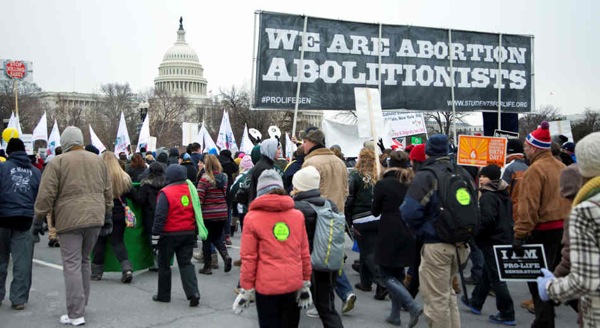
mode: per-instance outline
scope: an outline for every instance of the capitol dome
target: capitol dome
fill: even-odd
[[[207,81],[203,76],[203,68],[194,49],[189,46],[184,38],[186,33],[183,27],[183,19],[180,17],[180,24],[177,33],[177,40],[174,45],[167,50],[159,67],[159,76],[154,80],[155,88],[159,88],[168,90],[174,93],[179,93],[188,97],[192,103],[197,103],[201,102],[207,98]]]

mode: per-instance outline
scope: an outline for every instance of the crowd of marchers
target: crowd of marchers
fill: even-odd
[[[48,246],[61,248],[67,311],[58,321],[73,326],[85,325],[85,311],[92,281],[103,279],[107,246],[109,242],[121,268],[121,283],[132,284],[134,270],[124,238],[127,229],[140,226],[155,263],[148,269],[157,272],[157,291],[150,301],[169,302],[180,293],[171,290],[173,258],[177,263],[185,297],[192,308],[202,304],[197,275],[214,274],[221,256],[224,272],[231,276],[236,295],[231,309],[239,315],[254,303],[260,327],[298,327],[302,314],[320,319],[324,327],[343,327],[343,315],[360,306],[357,295],[373,292],[375,300],[391,299],[391,309],[385,320],[389,325],[415,327],[420,319],[430,327],[460,327],[459,302],[470,314],[481,315],[485,301],[494,296],[497,311],[488,315],[489,322],[509,326],[554,327],[556,306],[566,303],[578,314],[577,326],[600,327],[600,133],[592,133],[575,143],[561,135],[552,137],[546,121],[522,140],[508,139],[505,166],[458,166],[453,146],[445,135],[431,135],[425,144],[408,146],[404,149],[384,149],[382,142],[366,141],[355,162],[345,158],[340,147],[332,144],[318,127],[306,129],[290,162],[282,159],[279,139],[257,140],[250,154],[202,148],[195,142],[184,149],[142,150],[129,156],[85,146],[81,129],[71,126],[61,134],[61,147],[43,161],[29,158],[22,140],[13,137],[0,152],[0,304],[8,294],[13,310],[23,310],[28,302],[32,278],[32,261],[36,242],[48,230]],[[494,245],[510,245],[518,258],[530,244],[543,244],[546,266],[528,286],[532,298],[520,301],[520,306],[535,314],[531,322],[516,322],[514,302],[496,264]],[[227,252],[234,232],[241,233],[240,258],[235,260]],[[346,264],[345,240],[352,240],[360,260]],[[344,271],[349,268],[359,273],[360,281],[352,287]],[[12,282],[7,293],[8,261],[13,258]],[[471,260],[470,275],[465,278],[461,272]],[[334,307],[336,294],[342,301],[340,312]],[[140,208],[136,215],[130,210],[131,203]],[[240,275],[228,273],[237,265]],[[470,295],[465,285],[474,285]],[[202,264],[197,272],[194,259]]]

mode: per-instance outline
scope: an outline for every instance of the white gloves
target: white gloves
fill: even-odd
[[[240,288],[239,293],[234,302],[232,308],[235,314],[241,314],[245,308],[249,306],[251,301],[254,300],[255,296],[255,289],[253,289],[245,290]]]
[[[304,281],[303,283],[303,287],[297,291],[297,294],[296,299],[299,307],[303,309],[306,309],[312,306],[313,303],[311,291],[310,292],[311,282],[309,281]]]

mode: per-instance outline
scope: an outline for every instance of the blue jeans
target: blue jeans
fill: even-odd
[[[9,256],[12,255],[13,259],[13,278],[10,288],[10,300],[13,305],[17,305],[24,304],[28,302],[32,273],[33,244],[31,240],[31,234],[29,230],[24,231],[8,228],[0,227],[0,301],[2,301],[6,293],[5,285],[8,271]]]
[[[349,281],[348,280],[344,270],[342,268],[341,274],[337,275],[337,278],[335,284],[335,292],[342,301],[343,302],[345,302],[349,294],[354,293],[354,291]]]
[[[402,282],[404,278],[404,268],[396,268],[380,266],[381,273],[386,287],[389,291],[392,304],[390,315],[388,319],[396,320],[400,320],[400,311],[402,304],[408,309],[411,314],[416,313],[421,309],[421,306],[415,302],[413,298]]]

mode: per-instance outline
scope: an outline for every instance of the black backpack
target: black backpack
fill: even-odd
[[[474,186],[464,175],[460,174],[459,169],[456,164],[449,163],[445,166],[436,168],[432,167],[422,167],[421,170],[426,170],[431,172],[435,175],[434,191],[438,191],[440,211],[439,217],[434,225],[438,238],[443,242],[455,244],[456,243],[466,242],[476,235],[479,225],[479,213],[477,197],[477,191]]]

